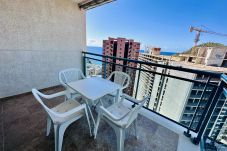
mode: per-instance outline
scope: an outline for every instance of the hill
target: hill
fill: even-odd
[[[195,46],[194,46],[188,50],[181,52],[183,53],[178,53],[174,56],[179,56],[179,54],[187,54],[196,55],[198,50],[198,49],[195,48],[200,47],[212,47],[225,46],[224,44],[211,42],[206,42],[208,43],[203,43],[199,45]]]
[[[225,46],[224,44],[211,42],[206,42],[208,43],[203,43],[197,46],[195,46],[186,51],[182,52],[182,54],[193,54],[193,55],[197,54],[197,50],[199,50],[195,48],[198,47],[212,47]]]

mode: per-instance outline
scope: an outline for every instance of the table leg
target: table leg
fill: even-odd
[[[85,99],[86,104],[88,108],[88,110],[91,116],[93,123],[94,127],[95,125],[95,121],[92,113],[89,105],[87,99]]]
[[[121,93],[121,90],[119,89],[118,88],[115,101],[116,103],[119,102]]]

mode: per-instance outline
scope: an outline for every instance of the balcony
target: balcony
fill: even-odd
[[[214,112],[211,119],[204,115],[204,113],[209,114],[211,113],[210,109],[213,103],[211,98],[217,96],[204,94],[207,102],[204,100],[199,100],[201,97],[196,98],[199,102],[192,102],[188,101],[186,107],[189,106],[192,110],[183,109],[183,106],[179,106],[182,115],[181,119],[177,120],[167,113],[156,110],[149,106],[149,101],[147,104],[140,112],[138,122],[139,140],[135,139],[133,132],[134,129],[130,127],[126,133],[125,148],[126,151],[139,150],[141,149],[146,150],[162,151],[167,150],[176,150],[180,151],[183,150],[196,151],[201,149],[199,145],[192,144],[196,143],[183,134],[191,134],[191,137],[200,141],[201,135],[205,131],[200,131],[202,126],[207,126],[211,137],[216,137],[220,131],[215,130],[211,133],[213,127],[222,129],[222,125],[219,127],[220,119],[216,120],[218,113]],[[14,150],[54,150],[54,136],[53,131],[49,137],[45,137],[46,121],[46,116],[44,111],[30,92],[24,94],[3,98],[0,105],[1,113],[0,146],[3,151]],[[112,128],[103,122],[102,123],[96,140],[89,137],[85,119],[81,119],[70,126],[66,131],[64,137],[63,150],[111,150],[116,151],[116,137]],[[148,70],[120,65],[126,68],[131,68],[137,71],[146,73],[147,76],[152,75],[154,81],[150,84],[155,88],[159,88],[158,94],[163,94],[162,88],[166,88],[164,92],[167,91],[167,86],[164,87],[159,83],[155,86],[156,75],[163,76],[162,78],[158,77],[158,79],[164,79],[163,84],[166,78],[184,81],[194,83],[198,83],[204,86],[209,85],[216,88],[209,93],[217,92],[219,87],[210,83],[207,84],[202,82],[172,75],[152,71]],[[107,56],[97,55],[98,57],[92,57],[93,54],[84,52],[84,60],[83,64],[85,73],[92,70],[85,70],[92,67],[92,63],[86,64],[86,59],[101,61],[104,66],[106,62],[104,61]],[[191,72],[197,72],[209,75],[209,73],[198,71],[191,71],[187,69],[157,64],[152,64],[152,66],[160,67],[170,69],[174,69],[180,72],[184,71]],[[143,88],[140,81],[143,76],[139,77],[139,73],[137,72],[134,89],[135,97],[137,97],[138,87]],[[42,90],[46,93],[53,93],[63,90],[63,87],[58,86]],[[59,98],[47,103],[50,107],[64,101],[64,98],[59,97]],[[215,107],[217,108],[221,108],[223,104],[223,100],[217,101]],[[161,97],[154,102],[156,109],[159,106]],[[175,112],[175,110],[171,109],[171,104],[168,104],[166,110],[171,111],[168,113]],[[124,60],[143,64],[150,65],[146,62],[141,62],[134,60]],[[132,102],[125,100],[124,103],[129,106],[133,106]],[[201,124],[201,120],[206,119],[205,124]],[[203,106],[203,108],[195,108],[198,106]],[[94,109],[93,111],[97,117],[97,113]],[[195,97],[193,94],[188,99]],[[110,64],[114,64],[114,62],[107,62]],[[91,72],[91,74],[98,74],[95,72]],[[190,114],[190,116],[183,116],[186,114]],[[115,60],[120,58],[110,58]],[[106,72],[102,72],[103,76]],[[188,100],[178,100],[181,101],[186,101]],[[214,127],[215,121],[217,121],[215,126]],[[223,118],[221,122],[224,122]],[[108,101],[106,102],[108,106]]]
[[[17,96],[7,98],[0,104],[1,112],[1,118],[2,120],[0,132],[1,136],[0,142],[0,146],[3,151],[20,150],[54,150],[54,137],[53,130],[48,137],[45,136],[46,124],[46,115],[44,111],[35,99],[31,93],[27,93]],[[199,146],[191,143],[183,134],[184,128],[150,112],[143,108],[139,117],[138,124],[139,139],[135,140],[133,128],[129,128],[126,134],[125,149],[126,151],[139,150],[141,149],[146,150],[162,151],[169,150],[171,151],[188,149],[188,151],[194,151],[199,150]],[[67,151],[70,150],[116,150],[116,137],[112,128],[105,123],[101,123],[100,132],[98,133],[97,140],[89,137],[88,126],[87,128],[86,119],[83,118],[76,122],[69,127],[64,135],[63,150]],[[62,86],[58,86],[44,90],[42,91],[46,93],[52,93],[63,90]],[[49,106],[53,106],[65,100],[60,97],[50,102],[46,102]],[[132,103],[126,100],[125,101],[126,104],[131,105]]]
[[[1,137],[0,147],[5,151],[12,150],[54,150],[54,136],[53,131],[50,136],[45,137],[46,121],[46,116],[44,111],[35,99],[31,93],[26,93],[20,95],[8,97],[3,99],[0,105],[1,109],[1,127],[0,131]],[[156,151],[163,150],[179,150],[177,151],[186,150],[192,151],[200,150],[200,146],[192,143],[184,134],[187,130],[191,135],[191,137],[197,138],[200,132],[199,130],[201,119],[208,118],[201,115],[207,110],[203,109],[194,110],[190,112],[190,118],[182,117],[181,121],[177,121],[167,114],[157,112],[146,106],[140,112],[138,123],[139,138],[137,141],[133,134],[133,128],[129,128],[126,133],[125,150],[127,151],[144,149],[142,150],[152,150]],[[85,119],[81,119],[70,126],[66,131],[64,137],[63,150],[112,150],[116,150],[116,137],[113,129],[102,121],[100,130],[103,130],[98,133],[97,139],[90,138],[88,132]],[[43,90],[46,94],[57,92],[64,89],[60,85]],[[51,102],[47,102],[50,107],[55,105],[64,100],[65,99],[60,97]],[[209,125],[209,131],[213,126],[216,119],[212,118]],[[125,99],[124,103],[129,106],[133,106],[133,103]],[[188,124],[184,126],[184,120],[186,120]],[[86,62],[83,63],[85,68],[91,66],[86,66]],[[203,116],[203,118],[197,118],[198,115]],[[105,102],[108,106],[109,101]],[[184,113],[188,114],[187,109]],[[93,112],[97,115],[95,109]],[[165,67],[172,68],[169,66],[163,66]],[[87,59],[85,55],[83,59]],[[172,75],[164,75],[168,77]],[[206,126],[208,122],[207,120],[205,126]],[[112,61],[107,63],[113,63]],[[142,71],[146,73],[146,70]],[[185,78],[180,80],[186,80]],[[158,64],[153,64],[158,66]],[[198,102],[195,106],[199,104]]]

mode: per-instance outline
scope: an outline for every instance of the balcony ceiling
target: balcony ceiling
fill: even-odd
[[[116,0],[83,0],[83,1],[78,3],[78,6],[83,9],[86,10],[94,8],[98,6],[99,6],[112,2]]]

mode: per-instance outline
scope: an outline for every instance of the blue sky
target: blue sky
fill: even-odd
[[[87,26],[87,45],[92,46],[102,46],[102,40],[111,37],[123,37],[133,39],[141,43],[142,44],[141,49],[146,45],[161,47],[163,51],[168,51],[179,52],[190,48],[193,44],[195,33],[190,33],[188,29],[190,25],[200,27],[204,29],[227,34],[227,0],[119,0],[87,11],[87,18],[86,22]],[[224,37],[202,33],[200,39],[201,39],[199,43],[212,41],[213,42],[219,42],[227,45],[227,37]]]

